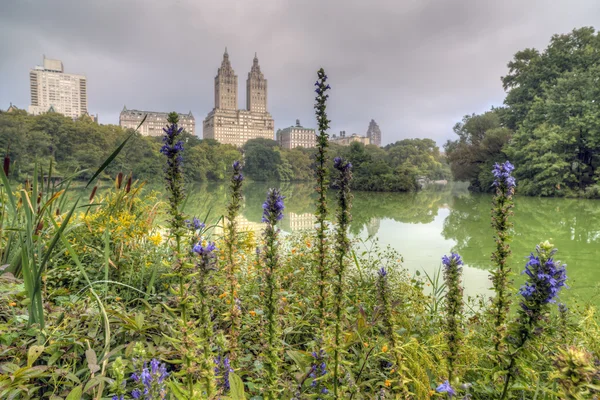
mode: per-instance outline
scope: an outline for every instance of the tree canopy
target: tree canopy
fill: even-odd
[[[455,128],[458,139],[447,143],[445,147],[454,177],[458,180],[468,180],[474,190],[488,190],[491,179],[484,171],[489,171],[491,162],[509,160],[516,166],[515,175],[520,183],[518,189],[522,194],[550,196],[579,196],[596,197],[600,195],[599,173],[600,161],[600,36],[593,28],[584,27],[563,35],[554,35],[545,50],[527,49],[517,52],[508,65],[508,74],[502,78],[502,84],[507,93],[503,107],[483,114],[465,117]]]

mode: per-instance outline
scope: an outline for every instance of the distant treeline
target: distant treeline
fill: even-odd
[[[32,174],[36,162],[46,171],[53,164],[53,175],[63,177],[79,172],[78,179],[89,179],[101,163],[133,132],[114,125],[99,125],[86,119],[74,121],[55,112],[33,117],[22,110],[9,112],[0,112],[0,146],[11,158],[11,178],[24,180]],[[233,160],[244,159],[246,177],[256,181],[308,181],[313,179],[314,149],[295,148],[291,150],[281,149],[274,140],[258,139],[251,140],[241,149],[211,140],[202,140],[192,134],[183,133],[186,180],[191,182],[220,181],[228,179]],[[382,148],[355,143],[350,146],[331,144],[329,151],[330,157],[343,156],[353,163],[354,189],[370,191],[412,191],[418,188],[416,181],[420,176],[431,180],[446,179],[450,176],[450,171],[434,141],[430,139],[406,139]],[[120,172],[133,174],[134,178],[157,183],[161,178],[165,159],[160,153],[162,142],[160,137],[150,137],[134,134],[120,154],[105,170],[105,177],[114,176]]]
[[[468,115],[453,128],[459,139],[445,143],[445,150],[455,179],[469,181],[473,191],[490,191],[493,178],[490,171],[493,163],[509,160],[516,166],[517,192],[527,195],[600,197],[600,35],[592,28],[581,28],[564,35],[554,35],[545,50],[527,49],[517,52],[508,65],[508,74],[502,78],[503,87],[507,93],[503,107],[493,109],[481,115]]]

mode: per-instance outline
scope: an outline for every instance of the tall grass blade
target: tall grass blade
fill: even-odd
[[[134,131],[130,134],[119,146],[104,162],[100,167],[94,174],[85,187],[88,188],[90,185],[96,178],[118,155],[122,150],[127,143],[135,134],[139,128],[145,121],[147,117],[147,113]]]

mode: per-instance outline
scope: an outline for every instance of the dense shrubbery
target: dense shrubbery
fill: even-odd
[[[501,80],[507,93],[503,108],[495,109],[482,115],[468,116],[454,128],[459,138],[446,144],[446,151],[456,180],[469,180],[474,190],[491,191],[489,170],[492,163],[510,158],[516,165],[515,175],[520,181],[520,193],[525,195],[598,197],[600,154],[600,41],[600,35],[591,28],[582,28],[565,35],[554,35],[545,51],[527,49],[517,52],[508,65],[509,73]]]
[[[509,256],[510,215],[515,184],[510,163],[494,166],[496,192],[492,220],[497,234],[493,276],[494,298],[463,299],[461,258],[456,253],[442,259],[446,286],[407,275],[398,253],[375,246],[359,254],[349,240],[352,197],[350,189],[354,164],[340,157],[333,159],[336,206],[327,201],[328,155],[326,102],[327,78],[321,69],[317,89],[317,116],[320,124],[318,170],[317,231],[285,236],[276,228],[285,216],[285,201],[278,189],[268,190],[263,208],[264,235],[259,239],[239,229],[236,223],[244,182],[241,162],[230,167],[230,199],[226,219],[219,217],[203,220],[184,214],[185,197],[182,191],[184,144],[173,114],[161,150],[165,157],[166,203],[142,191],[141,185],[119,174],[111,192],[85,200],[67,202],[67,180],[57,187],[36,178],[13,191],[2,171],[0,257],[5,268],[0,278],[0,398],[99,399],[401,399],[460,398],[485,399],[531,398],[556,399],[595,399],[600,392],[600,323],[593,307],[571,310],[553,305],[566,282],[566,270],[547,241],[538,245],[525,266],[526,284],[521,287],[515,313],[509,306],[516,293],[511,281]],[[158,208],[168,216],[168,229],[157,229],[152,222]],[[326,216],[336,214],[332,231],[327,229]],[[425,285],[433,285],[431,296],[424,293]]]
[[[99,125],[85,119],[75,121],[55,113],[36,116],[27,115],[24,111],[0,112],[0,148],[7,149],[7,153],[12,161],[13,178],[23,180],[32,175],[35,162],[39,163],[47,171],[52,161],[55,176],[66,177],[80,170],[76,179],[83,180],[90,178],[95,168],[132,132],[113,125]],[[185,178],[187,182],[224,181],[228,180],[228,169],[232,162],[243,157],[248,178],[257,181],[310,181],[313,177],[313,165],[315,161],[315,149],[298,148],[290,150],[279,148],[276,141],[264,139],[254,139],[247,142],[241,150],[233,146],[220,144],[213,140],[202,140],[183,131],[181,139],[186,148],[186,171]],[[332,145],[335,152],[345,157],[355,164],[355,179],[353,189],[357,190],[398,192],[417,190],[416,178],[445,179],[450,175],[434,141],[427,139],[406,139],[387,146],[383,149],[356,143],[348,147]],[[134,178],[153,183],[160,182],[162,159],[160,155],[160,138],[134,134],[128,144],[103,173],[102,178],[114,176],[121,171],[131,172]]]

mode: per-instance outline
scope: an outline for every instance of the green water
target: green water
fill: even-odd
[[[494,248],[493,233],[490,223],[491,196],[471,193],[457,187],[438,191],[425,191],[417,193],[382,193],[360,192],[354,193],[351,234],[361,239],[376,238],[382,246],[390,245],[402,254],[405,267],[410,271],[425,271],[431,274],[439,269],[441,256],[452,251],[460,253],[465,262],[464,276],[465,294],[472,295],[487,293],[489,286],[488,271],[491,267],[490,256]],[[558,258],[568,264],[569,289],[562,298],[568,302],[578,299],[600,304],[600,266],[597,261],[600,257],[600,201],[592,200],[516,197],[513,221],[514,229],[511,263],[517,285],[522,279],[520,273],[525,263],[524,259],[540,241],[548,239],[559,249]],[[281,225],[282,230],[291,232],[312,227],[313,198],[311,184],[279,184],[286,197],[286,215]],[[227,196],[226,185],[211,184],[192,188],[186,209],[187,213],[203,216],[209,208],[213,217],[224,213]],[[261,230],[261,206],[269,184],[250,183],[245,186],[245,198],[241,220],[242,225],[249,229]]]

